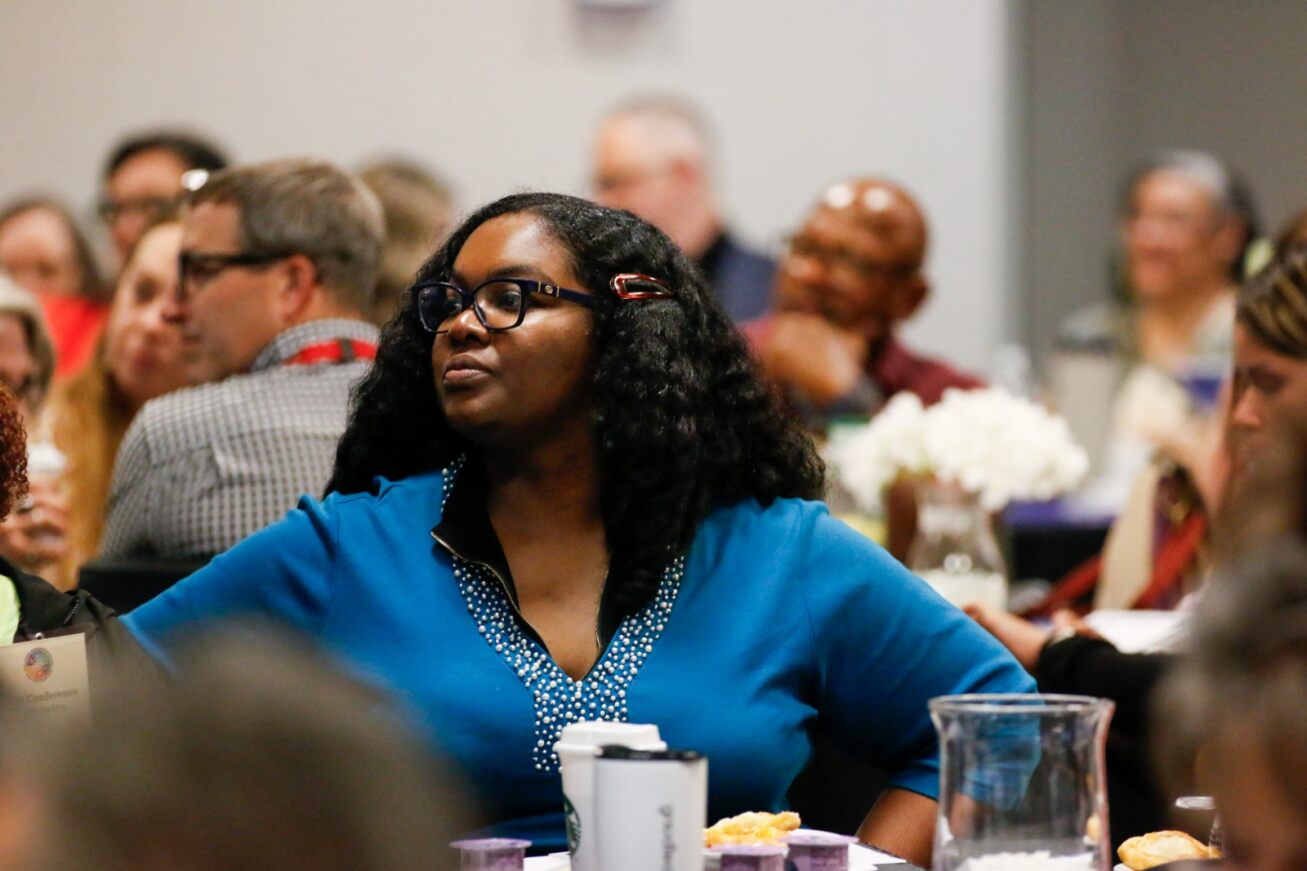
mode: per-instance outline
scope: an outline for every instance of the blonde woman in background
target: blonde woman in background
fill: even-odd
[[[162,318],[165,302],[175,289],[182,230],[175,218],[167,218],[147,230],[129,256],[116,288],[102,340],[88,366],[77,377],[57,387],[38,433],[50,441],[68,458],[62,485],[69,509],[66,537],[67,551],[56,570],[46,570],[43,576],[64,590],[76,585],[76,568],[98,552],[104,519],[104,511],[116,453],[130,422],[146,402],[187,384],[181,359],[180,329]]]

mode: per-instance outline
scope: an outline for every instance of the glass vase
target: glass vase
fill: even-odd
[[[1108,871],[1112,867],[1105,786],[1104,747],[1114,705],[1109,701],[1090,697],[1044,695],[966,695],[935,698],[930,703],[931,716],[939,736],[941,777],[932,871]]]
[[[917,531],[908,555],[908,566],[950,602],[960,607],[972,603],[983,603],[1006,608],[1008,590],[1006,565],[994,531],[991,515],[982,505],[978,495],[955,485],[928,479],[917,486]]]

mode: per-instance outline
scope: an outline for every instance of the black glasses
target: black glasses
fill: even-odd
[[[597,302],[593,295],[531,279],[501,278],[485,282],[468,292],[448,282],[423,282],[414,286],[418,316],[423,327],[429,332],[438,334],[448,332],[453,320],[470,306],[479,321],[489,332],[500,332],[515,328],[523,323],[531,294],[537,294],[570,301],[592,308]],[[658,279],[632,273],[615,275],[609,286],[620,299],[629,300],[671,298],[670,288]]]
[[[193,286],[200,289],[224,270],[234,267],[254,267],[265,266],[291,256],[283,253],[262,252],[211,253],[184,251],[178,255],[178,290],[183,300],[188,296]]]
[[[869,259],[844,248],[823,244],[800,234],[790,237],[787,241],[788,252],[792,256],[815,261],[826,268],[841,268],[864,280],[883,280],[900,281],[911,277],[920,270],[920,262],[884,263]]]
[[[139,215],[148,220],[152,220],[167,213],[179,204],[181,197],[142,197],[118,201],[105,199],[97,205],[97,212],[101,219],[107,223],[113,223],[121,217],[129,215]]]

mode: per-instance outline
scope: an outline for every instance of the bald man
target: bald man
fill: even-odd
[[[593,196],[602,205],[629,210],[663,230],[684,252],[701,266],[727,312],[737,323],[761,316],[768,307],[775,266],[770,260],[739,245],[724,228],[709,177],[709,149],[705,127],[694,112],[682,104],[668,100],[646,100],[624,104],[604,116],[597,129],[593,147]]]
[[[922,269],[929,236],[924,216],[913,198],[898,185],[882,179],[856,179],[828,187],[801,229],[793,236],[776,275],[774,314],[744,326],[766,375],[785,389],[802,411],[818,423],[842,415],[871,415],[893,394],[907,389],[928,404],[936,402],[950,386],[966,389],[982,386],[980,381],[941,362],[911,353],[893,333],[922,306],[930,291]]]

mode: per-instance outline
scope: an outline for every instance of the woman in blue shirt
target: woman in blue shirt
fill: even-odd
[[[925,700],[946,692],[1029,691],[1032,682],[1002,647],[872,544],[830,517],[817,501],[824,471],[809,439],[783,415],[755,373],[742,341],[694,268],[662,233],[632,215],[559,194],[524,194],[503,198],[473,214],[423,268],[400,311],[384,330],[375,366],[359,387],[326,499],[311,500],[126,619],[139,640],[161,655],[166,636],[191,623],[254,613],[270,614],[304,629],[409,700],[438,744],[481,786],[501,834],[529,837],[546,850],[564,844],[561,792],[552,746],[564,724],[588,718],[656,723],[670,745],[703,750],[710,759],[710,816],[781,807],[819,726],[849,749],[893,772],[892,786],[870,812],[859,833],[872,843],[928,865],[937,781],[937,750]]]

